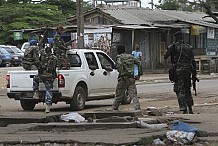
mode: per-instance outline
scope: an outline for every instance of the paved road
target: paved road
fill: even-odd
[[[49,130],[43,130],[35,129],[37,125],[26,124],[18,125],[10,125],[7,127],[0,127],[0,142],[6,141],[19,142],[32,142],[36,143],[44,141],[45,142],[52,141],[50,142],[70,141],[74,141],[88,143],[87,145],[90,145],[89,142],[93,142],[96,144],[108,143],[109,144],[116,144],[133,143],[138,142],[140,138],[153,135],[163,134],[167,131],[164,130],[160,132],[152,132],[147,129],[132,128],[120,129],[110,129],[78,130],[80,131],[74,130],[72,125],[54,125],[50,124],[43,124],[43,126],[47,126],[51,125],[52,128]],[[144,79],[150,77],[144,83],[143,81],[139,82],[137,86],[143,110],[150,106],[158,105],[155,107],[158,107],[172,104],[174,107],[168,110],[178,110],[177,103],[175,95],[172,91],[172,83],[165,79],[168,77],[164,75],[156,77],[149,75],[141,79]],[[23,111],[20,106],[19,102],[8,98],[3,94],[0,96],[1,104],[0,118],[9,117],[15,117],[19,118],[26,117],[45,117],[51,115],[63,114],[69,112],[69,106],[64,103],[60,103],[52,106],[52,112],[49,114],[44,114],[44,105],[41,103],[37,105],[34,111]],[[218,118],[216,110],[214,110],[213,106],[207,106],[206,110],[210,113],[204,114],[203,113],[192,115],[183,115],[177,114],[171,115],[177,117],[183,117],[192,121],[198,122],[193,124],[198,128],[213,133],[218,133],[218,129],[213,127],[218,127]],[[200,110],[204,102],[217,103],[216,97],[218,96],[217,83],[218,85],[218,79],[215,79],[215,76],[210,76],[214,80],[201,80],[197,85],[198,95],[195,99],[195,103],[199,105],[196,109]],[[107,100],[97,101],[92,101],[88,102],[85,110],[81,111],[81,113],[92,111],[106,110],[111,108],[111,105],[113,101],[111,98]],[[125,105],[120,108],[124,111],[133,109],[133,105]],[[5,67],[3,71],[1,67],[0,74],[1,72],[1,78],[4,78],[3,75],[7,70]],[[27,130],[28,127],[35,127],[31,130]],[[15,69],[21,69],[19,68],[12,68]],[[152,99],[155,102],[151,102]],[[63,126],[66,128],[61,128]]]

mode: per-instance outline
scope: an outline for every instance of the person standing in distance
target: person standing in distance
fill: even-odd
[[[123,98],[126,98],[125,93],[127,90],[128,88],[128,92],[129,96],[133,99],[135,110],[141,110],[139,100],[137,94],[137,90],[134,77],[134,64],[137,64],[139,68],[140,64],[141,65],[139,60],[135,58],[130,54],[126,54],[125,51],[125,46],[121,45],[120,44],[117,48],[118,55],[116,57],[116,66],[119,73],[118,78],[118,82],[116,88],[115,98],[112,106],[113,110],[118,110],[119,107]],[[138,71],[141,72],[143,71]]]
[[[22,60],[22,65],[25,70],[36,70],[38,69],[39,61],[40,63],[39,58],[39,47],[37,46],[37,42],[36,40],[32,40],[28,43],[30,43],[30,47],[25,50],[24,56]]]
[[[132,53],[133,57],[137,58],[141,63],[142,52],[141,52],[139,47],[136,43],[135,50],[132,51]],[[137,79],[139,74],[138,70],[140,69],[138,67],[135,63],[134,68],[134,75],[135,79]]]
[[[194,54],[192,48],[189,44],[185,43],[184,42],[183,38],[183,34],[180,30],[174,34],[174,43],[168,46],[167,50],[166,50],[164,55],[164,59],[167,59],[170,55],[171,57],[171,62],[174,67],[176,67],[176,79],[174,82],[174,92],[176,93],[180,110],[181,111],[185,114],[193,114],[192,105],[193,107],[194,103],[191,92],[191,76],[193,71],[196,71],[196,68],[192,68],[194,67],[193,63],[195,63],[194,58]]]

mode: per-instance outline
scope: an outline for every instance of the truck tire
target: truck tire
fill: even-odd
[[[131,98],[128,93],[128,91],[126,91],[125,95],[126,93],[125,98],[122,99],[121,104],[126,105],[126,104],[130,104],[132,99]]]
[[[85,105],[85,102],[87,95],[85,91],[81,86],[77,86],[74,93],[73,97],[70,102],[70,106],[72,110],[80,110],[84,109]]]
[[[33,110],[35,106],[36,105],[34,101],[28,100],[20,100],[21,108],[22,106],[23,110]]]

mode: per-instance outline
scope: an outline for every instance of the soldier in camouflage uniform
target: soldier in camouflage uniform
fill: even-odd
[[[40,58],[40,65],[38,71],[38,75],[35,76],[33,82],[33,90],[36,92],[40,91],[39,90],[39,82],[43,82],[45,86],[46,90],[46,95],[45,100],[46,106],[45,113],[49,113],[50,111],[50,107],[52,104],[52,94],[51,90],[53,89],[53,83],[55,79],[57,76],[56,70],[57,64],[57,57],[54,55],[53,55],[50,47],[46,47],[48,48],[45,48],[45,51],[41,51]]]
[[[66,51],[69,50],[66,46],[65,48],[65,44],[61,37],[62,31],[63,31],[63,27],[59,26],[58,28],[57,26],[57,32],[54,37],[54,45],[53,43],[54,54],[57,56],[58,60],[58,69],[68,69],[70,68],[70,64],[68,58],[66,56]]]
[[[25,70],[37,70],[39,62],[40,62],[39,59],[39,47],[37,45],[37,41],[35,40],[31,40],[30,43],[30,47],[25,50],[24,56],[22,60],[22,65]]]
[[[174,81],[174,92],[176,93],[179,105],[180,111],[181,111],[185,114],[187,114],[189,111],[189,114],[193,114],[192,107],[194,103],[193,100],[191,92],[191,76],[193,69],[194,71],[193,64],[191,63],[195,62],[194,59],[194,54],[191,46],[183,41],[183,33],[180,31],[179,31],[174,34],[174,37],[175,41],[173,44],[169,45],[164,55],[164,59],[167,59],[170,55],[171,57],[171,61],[173,66],[176,67],[176,75],[177,79],[178,80]]]
[[[119,106],[122,101],[122,99],[126,97],[125,93],[128,88],[128,93],[129,95],[133,100],[135,108],[135,110],[141,110],[139,100],[137,96],[137,90],[134,77],[134,64],[137,64],[140,69],[140,61],[132,56],[133,55],[127,54],[125,52],[125,47],[121,45],[117,47],[118,56],[117,54],[116,59],[116,66],[119,73],[118,78],[118,83],[116,87],[116,93],[115,98],[113,104],[113,110],[118,110]],[[142,70],[139,70],[139,75],[143,74],[142,73]]]

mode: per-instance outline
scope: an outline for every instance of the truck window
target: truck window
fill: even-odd
[[[81,67],[81,60],[78,54],[68,54],[67,56],[71,65],[71,67]]]
[[[101,64],[101,66],[104,70],[105,68],[105,67],[109,65],[114,69],[115,69],[115,65],[111,59],[105,54],[103,53],[99,53],[98,51],[97,55]]]
[[[99,68],[95,57],[93,53],[91,52],[89,53],[85,53],[85,55],[89,68],[91,67],[89,66],[95,66],[97,70]]]

